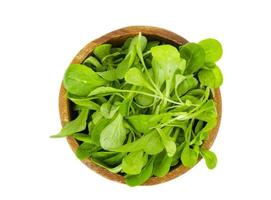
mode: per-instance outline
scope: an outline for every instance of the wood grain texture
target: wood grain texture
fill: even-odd
[[[170,31],[160,28],[156,27],[144,26],[132,26],[119,29],[109,33],[99,38],[94,40],[86,45],[74,58],[71,63],[82,63],[92,52],[95,47],[101,44],[106,43],[110,43],[114,45],[119,45],[123,43],[128,37],[132,37],[136,35],[140,32],[148,38],[155,39],[169,43],[175,45],[182,45],[188,42],[187,40],[180,36]],[[210,131],[209,138],[203,143],[203,148],[210,149],[217,135],[219,128],[221,119],[222,109],[222,104],[220,90],[216,89],[214,92],[214,99],[218,113],[218,121],[217,125],[214,129]],[[59,95],[59,110],[62,126],[66,123],[71,120],[71,115],[70,102],[67,98],[67,94],[65,89],[61,83],[61,87]],[[192,168],[187,168],[182,165],[179,165],[170,171],[166,176],[162,177],[153,177],[143,184],[146,185],[153,185],[162,183],[173,179],[183,174]],[[124,183],[125,181],[123,176],[109,172],[109,171],[95,164],[89,159],[82,160],[82,162],[91,169],[104,177],[117,182]],[[75,152],[79,145],[76,140],[72,137],[67,137],[67,140],[73,151]]]

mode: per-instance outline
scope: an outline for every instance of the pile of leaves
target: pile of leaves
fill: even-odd
[[[208,168],[213,169],[216,165],[217,159],[215,154],[209,150],[201,148],[209,133],[217,125],[217,112],[213,96],[213,89],[219,87],[223,81],[222,73],[215,63],[222,57],[222,46],[216,39],[205,39],[198,43],[190,43],[177,47],[158,41],[149,41],[139,33],[136,37],[127,39],[122,46],[114,47],[110,44],[103,44],[95,48],[92,54],[81,64],[71,64],[65,73],[63,84],[68,93],[69,100],[73,102],[73,110],[76,114],[75,118],[64,126],[60,132],[52,137],[58,137],[73,136],[80,144],[76,152],[78,159],[90,159],[98,165],[114,173],[118,173],[124,176],[127,184],[131,186],[140,185],[153,176],[161,177],[166,175],[174,166],[183,165],[190,168],[194,166],[200,157],[204,158]]]

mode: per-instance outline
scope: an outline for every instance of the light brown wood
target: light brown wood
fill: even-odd
[[[95,47],[101,44],[106,43],[110,43],[114,45],[120,45],[129,37],[135,36],[140,32],[149,38],[155,39],[169,43],[175,45],[181,45],[187,43],[187,40],[180,36],[170,31],[161,28],[146,26],[132,26],[130,27],[122,28],[109,33],[87,44],[75,57],[72,61],[72,63],[82,63],[84,59],[90,55]],[[59,97],[59,110],[62,126],[66,123],[71,120],[71,114],[70,103],[67,98],[67,94],[65,89],[61,83],[61,87]],[[206,149],[210,149],[217,135],[220,124],[222,111],[222,103],[221,99],[220,90],[216,89],[214,93],[214,99],[216,103],[216,107],[218,112],[218,124],[214,129],[210,131],[209,138],[204,142],[203,147]],[[184,165],[179,165],[170,171],[166,176],[162,177],[153,177],[143,184],[146,185],[153,185],[165,182],[175,178],[185,173],[190,169],[183,166]],[[86,159],[81,161],[90,168],[102,176],[111,180],[119,182],[124,183],[124,177],[118,174],[114,174],[103,168],[94,164],[90,159]],[[77,141],[72,137],[67,137],[67,140],[73,151],[75,152],[78,147]]]

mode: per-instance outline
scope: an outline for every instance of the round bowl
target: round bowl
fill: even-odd
[[[106,43],[110,43],[114,45],[120,45],[129,37],[135,36],[140,32],[148,38],[155,39],[166,42],[170,44],[177,45],[182,45],[188,42],[187,40],[180,36],[170,31],[160,28],[156,27],[144,26],[131,26],[116,30],[106,34],[99,38],[94,40],[86,45],[74,58],[71,63],[82,63],[92,52],[95,47],[101,44]],[[71,106],[71,102],[67,98],[67,94],[65,89],[61,83],[59,98],[59,110],[62,126],[66,123],[71,120],[72,113]],[[203,144],[203,148],[210,149],[217,135],[220,124],[221,119],[222,105],[220,91],[219,89],[214,89],[214,99],[218,113],[218,122],[215,128],[210,131],[208,139]],[[168,181],[177,177],[183,174],[192,168],[187,168],[182,165],[179,165],[171,170],[168,174],[163,177],[152,177],[142,185],[153,185],[162,183]],[[112,173],[105,169],[95,164],[89,159],[81,161],[92,170],[96,172],[104,177],[117,182],[124,183],[125,181],[122,175]],[[73,137],[69,136],[67,140],[71,148],[75,152],[79,145],[77,141]]]

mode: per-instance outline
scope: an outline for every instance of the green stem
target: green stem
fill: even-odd
[[[149,80],[158,94],[161,95],[162,95],[161,91],[160,90],[157,86],[153,81],[151,77],[145,64],[144,59],[142,53],[141,46],[138,45],[139,44],[139,42],[136,47],[136,51],[141,62],[143,66],[145,71],[146,71],[146,74]],[[141,34],[140,32],[139,35],[138,40],[140,40]]]
[[[157,95],[146,93],[141,91],[129,90],[119,90],[119,92],[128,92],[141,94],[152,97],[157,98],[162,100],[166,100],[168,102],[179,105],[183,105],[182,103],[174,101],[163,96],[163,97]]]

